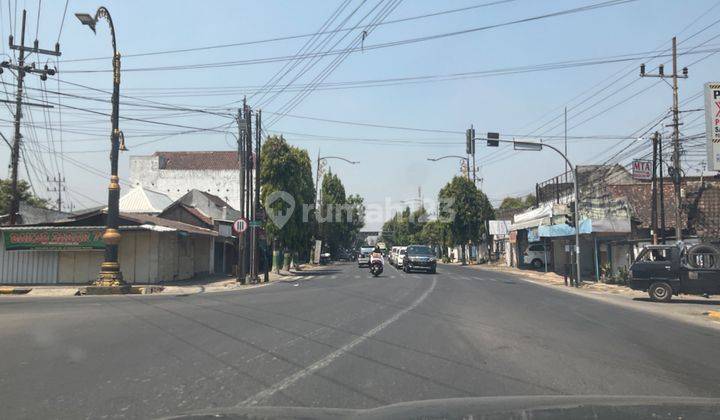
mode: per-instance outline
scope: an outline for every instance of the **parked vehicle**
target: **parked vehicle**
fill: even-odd
[[[545,263],[546,253],[545,249],[545,245],[541,243],[535,243],[528,246],[523,254],[523,263],[525,264],[532,265],[533,268],[539,269],[544,267]],[[548,265],[550,262],[548,260]]]
[[[388,256],[388,261],[392,266],[396,265],[396,262],[399,246],[392,246]]]
[[[406,248],[408,247],[403,246],[399,246],[394,260],[395,262],[395,266],[397,269],[401,269],[403,265],[403,260],[406,253]]]
[[[375,277],[379,276],[383,271],[384,265],[384,261],[382,253],[372,252],[370,256],[370,261],[369,265],[371,274]]]
[[[435,253],[432,247],[425,245],[411,245],[406,248],[406,253],[403,258],[403,270],[408,273],[415,270],[420,270],[432,273],[436,273],[436,268],[437,262]]]
[[[358,267],[369,266],[370,259],[370,255],[373,251],[375,247],[367,246],[362,246],[359,251],[357,259]]]
[[[331,254],[329,253],[323,253],[320,255],[320,259],[319,261],[320,265],[325,265],[331,262]]]
[[[712,245],[700,244],[688,247],[681,243],[670,245],[649,245],[643,249],[630,267],[629,280],[631,289],[647,291],[652,300],[666,302],[670,301],[672,296],[680,293],[709,295],[720,293],[720,250]]]

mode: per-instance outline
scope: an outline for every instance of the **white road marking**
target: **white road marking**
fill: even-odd
[[[329,277],[331,278],[329,279],[337,279],[337,275],[333,275]]]
[[[325,367],[357,346],[378,333],[397,320],[403,315],[419,306],[429,295],[434,290],[437,281],[434,277],[431,286],[417,299],[409,306],[398,312],[372,329],[359,336],[321,359],[280,381],[260,392],[246,399],[238,405],[243,406],[255,405],[276,393],[283,390],[309,375]]]

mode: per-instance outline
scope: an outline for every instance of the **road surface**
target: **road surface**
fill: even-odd
[[[210,408],[255,405],[368,408],[397,402],[452,397],[574,394],[720,397],[718,352],[720,336],[717,330],[689,324],[532,284],[510,274],[441,265],[437,274],[406,274],[389,267],[379,279],[352,264],[335,264],[324,271],[310,272],[299,282],[280,282],[252,290],[177,296],[143,296],[0,299],[0,404],[4,418],[158,417]]]

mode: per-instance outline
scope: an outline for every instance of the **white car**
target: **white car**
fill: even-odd
[[[400,248],[396,246],[392,246],[388,256],[388,261],[391,265],[395,265],[395,261],[397,254],[398,248]]]
[[[370,256],[374,249],[374,247],[364,246],[360,248],[357,259],[358,267],[369,266]]]
[[[537,269],[544,267],[545,263],[546,254],[545,245],[541,243],[535,243],[528,246],[523,254],[523,263],[530,265]],[[548,259],[550,259],[550,255],[547,255]],[[550,261],[547,262],[550,264]]]
[[[395,267],[398,268],[402,268],[403,264],[403,259],[406,254],[406,248],[407,247],[403,246],[402,247],[398,247],[396,255],[394,260],[395,262]]]

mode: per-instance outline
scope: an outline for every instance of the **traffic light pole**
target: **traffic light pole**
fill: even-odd
[[[578,175],[577,168],[570,161],[565,154],[555,147],[547,143],[540,143],[509,140],[502,140],[493,136],[493,138],[478,139],[481,140],[487,140],[489,145],[496,146],[500,143],[508,143],[513,144],[516,150],[540,151],[545,147],[552,149],[563,158],[574,175],[573,179],[574,197],[575,204],[574,208],[575,228],[575,255],[576,273],[575,286],[578,287],[581,281],[580,262],[579,227],[580,229],[579,210]]]

